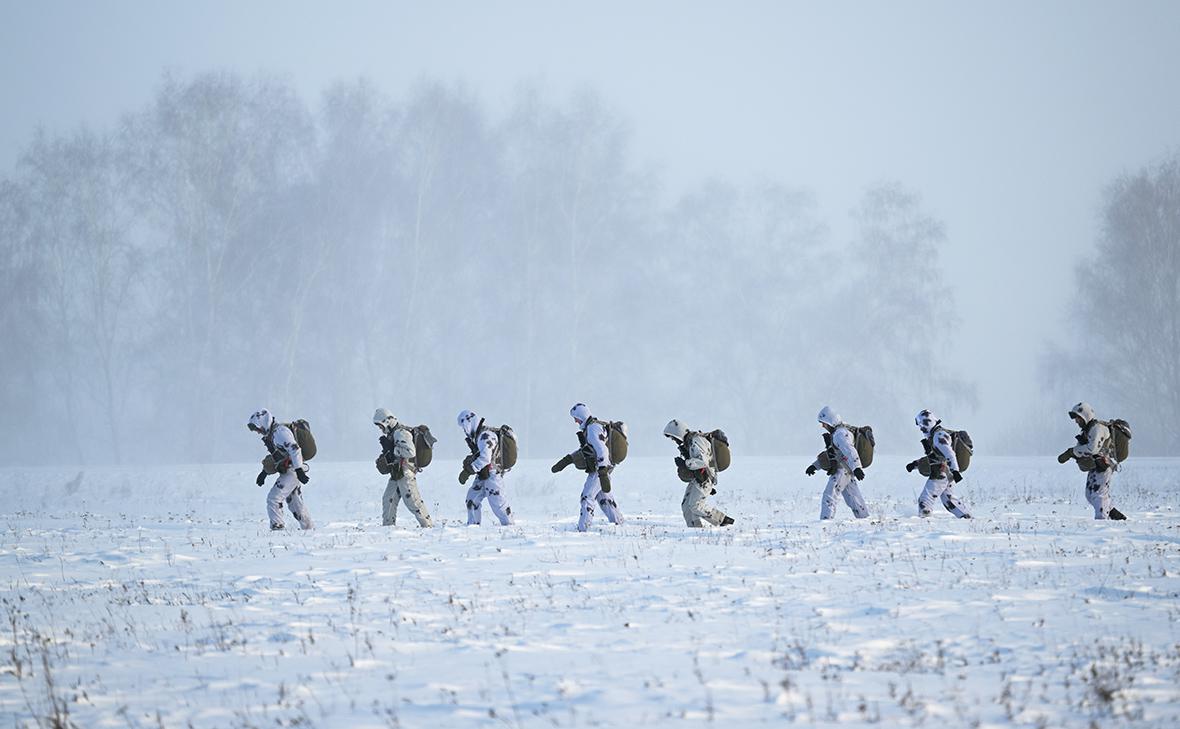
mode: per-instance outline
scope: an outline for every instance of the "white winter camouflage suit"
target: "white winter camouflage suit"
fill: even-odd
[[[390,477],[383,496],[382,507],[383,526],[395,526],[399,504],[403,502],[416,519],[421,527],[432,527],[432,521],[419,492],[416,481],[416,469],[414,465],[416,451],[411,431],[404,427],[396,426],[386,437],[394,442],[392,452],[382,456],[390,467]],[[401,478],[395,477],[400,470]],[[390,463],[390,456],[396,461]]]
[[[578,531],[587,531],[594,517],[594,503],[597,502],[603,513],[611,523],[618,525],[623,521],[612,492],[602,492],[598,470],[600,468],[613,469],[607,442],[606,427],[600,422],[593,419],[584,405],[575,406],[572,415],[583,423],[582,432],[588,446],[593,452],[593,471],[588,473],[580,499],[580,514],[578,524]]]
[[[949,472],[960,470],[957,457],[954,451],[951,434],[945,429],[936,425],[931,432],[925,434],[931,441],[932,446],[946,463],[931,462],[931,473],[918,499],[919,515],[925,518],[932,513],[936,501],[940,500],[945,509],[960,518],[970,518],[968,513],[952,491],[954,485]]]
[[[831,474],[822,496],[820,520],[834,519],[838,498],[841,494],[857,519],[868,517],[868,510],[857,481],[852,472],[862,467],[851,430],[842,422],[836,421],[834,429],[831,434],[836,464],[835,472]],[[818,458],[812,465],[821,468]]]
[[[682,503],[682,512],[688,527],[703,527],[703,523],[707,522],[715,526],[720,526],[726,517],[725,513],[707,503],[707,499],[713,492],[717,483],[717,474],[711,442],[700,432],[690,432],[686,437],[684,447],[686,468],[694,474],[704,473],[704,481],[693,479],[687,483]]]
[[[272,454],[276,463],[280,463],[284,457],[289,459],[290,466],[281,473],[267,495],[267,512],[272,529],[284,528],[283,505],[285,502],[303,529],[311,529],[314,525],[302,499],[301,486],[296,475],[297,470],[304,468],[304,464],[301,450],[290,428],[280,423],[274,423],[270,432],[270,439],[274,447]]]
[[[1075,457],[1091,456],[1104,458],[1108,466],[1105,470],[1093,470],[1088,472],[1086,484],[1086,499],[1093,507],[1096,520],[1108,519],[1113,505],[1110,494],[1113,476],[1118,466],[1115,456],[1113,436],[1109,427],[1102,421],[1096,419],[1091,410],[1085,431],[1086,442],[1073,447]]]
[[[470,426],[477,431],[474,435],[476,447],[475,457],[470,464],[470,469],[475,473],[474,480],[467,493],[466,503],[469,525],[481,524],[482,504],[485,496],[493,512],[504,526],[513,524],[512,511],[503,493],[502,475],[497,464],[498,440],[496,433],[489,429],[478,430],[478,419],[473,416],[469,421],[477,424]],[[488,466],[488,478],[480,478],[478,474]],[[472,433],[467,431],[464,427],[468,440],[472,439]]]

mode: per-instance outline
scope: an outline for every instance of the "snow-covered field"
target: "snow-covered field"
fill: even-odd
[[[572,470],[552,477],[547,462],[525,462],[508,476],[508,493],[519,523],[503,529],[488,512],[481,527],[466,528],[456,462],[437,461],[419,480],[438,527],[420,531],[406,512],[395,529],[380,526],[382,479],[369,464],[315,463],[305,496],[319,529],[270,533],[254,466],[0,471],[0,600],[0,726],[381,727],[667,725],[713,722],[729,727],[796,722],[813,726],[1179,726],[1180,713],[1180,460],[1132,459],[1115,479],[1114,498],[1130,520],[1095,523],[1083,495],[1083,474],[1051,460],[977,460],[959,489],[978,518],[914,517],[921,479],[903,472],[900,459],[879,458],[864,486],[873,517],[857,523],[842,504],[837,522],[817,523],[822,477],[805,478],[803,459],[743,459],[723,476],[716,502],[739,521],[732,529],[689,530],[679,515],[681,489],[668,459],[633,459],[617,470],[615,493],[629,521],[619,529],[599,521],[586,535],[573,530],[582,478]]]

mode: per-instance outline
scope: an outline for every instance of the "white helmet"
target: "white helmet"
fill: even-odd
[[[247,426],[249,430],[253,431],[262,435],[269,433],[275,421],[273,416],[264,408],[256,412],[249,418]]]
[[[373,423],[387,433],[395,428],[399,422],[397,418],[387,408],[378,408],[373,415]]]
[[[683,442],[689,431],[687,426],[677,419],[672,419],[666,426],[663,432],[665,436],[673,439],[678,442]]]
[[[467,436],[473,436],[480,421],[479,417],[473,412],[469,410],[462,410],[457,417],[457,422],[459,426]]]
[[[584,429],[588,421],[592,416],[587,406],[582,403],[577,403],[571,408],[570,413],[571,417],[573,417],[580,427]]]
[[[1096,419],[1095,412],[1091,405],[1084,401],[1076,404],[1069,412],[1070,415],[1079,417],[1085,425]]]
[[[940,420],[928,409],[922,409],[915,417],[915,423],[922,433],[927,435],[939,424]]]
[[[818,414],[817,419],[819,423],[826,425],[833,429],[842,424],[842,420],[839,415],[832,410],[829,406],[824,406]]]

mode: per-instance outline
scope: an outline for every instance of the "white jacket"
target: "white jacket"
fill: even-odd
[[[943,428],[937,427],[930,436],[933,448],[941,455],[949,467],[953,471],[960,471],[953,445],[951,434]]]
[[[716,479],[713,450],[709,439],[700,433],[693,433],[688,436],[687,450],[688,456],[685,460],[686,467],[691,470],[696,471],[707,469],[711,478]]]
[[[489,429],[485,429],[476,436],[477,457],[471,463],[470,469],[477,474],[486,466],[493,465],[492,472],[499,472],[498,465],[495,464],[495,456],[498,444],[498,438],[495,432]]]
[[[270,436],[274,449],[273,453],[276,463],[280,462],[284,456],[290,460],[291,468],[297,470],[304,466],[301,450],[290,428],[282,424],[277,424],[272,431]]]
[[[592,419],[583,430],[587,444],[592,448],[596,458],[597,468],[612,467],[607,439],[606,425],[598,421]]]
[[[832,433],[832,440],[835,448],[838,465],[851,473],[862,466],[858,451],[855,446],[855,441],[850,428],[841,422]]]
[[[1102,421],[1096,419],[1091,421],[1086,431],[1087,442],[1074,447],[1073,451],[1075,456],[1102,456],[1113,460],[1114,447],[1112,434],[1109,427]]]

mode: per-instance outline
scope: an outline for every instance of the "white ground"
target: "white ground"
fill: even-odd
[[[620,529],[599,522],[589,534],[573,531],[582,477],[571,469],[554,478],[542,462],[524,462],[507,480],[518,525],[501,529],[488,512],[481,528],[462,527],[464,489],[453,480],[458,464],[438,461],[420,479],[438,527],[420,531],[406,513],[395,528],[380,527],[381,477],[367,464],[315,463],[305,498],[320,527],[311,533],[269,533],[253,466],[62,470],[0,470],[0,599],[0,726],[256,726],[376,727],[669,725],[714,721],[727,728],[797,721],[807,726],[1179,726],[1180,716],[1180,461],[1131,460],[1114,481],[1115,502],[1131,520],[1094,523],[1077,468],[1042,460],[977,461],[960,490],[978,518],[914,517],[920,478],[903,473],[900,459],[879,459],[864,486],[873,518],[857,523],[842,504],[837,522],[817,523],[822,476],[807,479],[802,459],[745,459],[724,475],[716,502],[739,520],[734,529],[688,530],[679,516],[681,488],[667,459],[629,460],[615,475],[617,498],[630,521]]]

